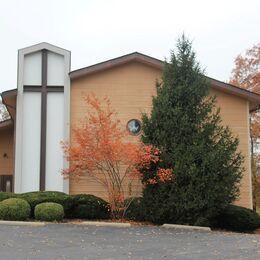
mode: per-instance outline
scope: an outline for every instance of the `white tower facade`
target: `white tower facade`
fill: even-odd
[[[46,190],[69,192],[69,187],[68,180],[64,180],[60,170],[67,167],[67,163],[64,158],[61,146],[61,141],[70,139],[69,138],[70,77],[69,79],[70,65],[70,52],[47,43],[42,43],[19,50],[18,55],[18,85],[15,135],[15,168],[14,191],[19,192]]]

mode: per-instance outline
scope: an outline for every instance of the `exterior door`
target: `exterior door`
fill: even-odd
[[[13,180],[13,176],[9,175],[2,175],[4,176],[0,176],[0,191],[3,192],[12,192],[12,188],[13,184],[12,182]]]

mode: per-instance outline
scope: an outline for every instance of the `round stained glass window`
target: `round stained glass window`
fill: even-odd
[[[139,120],[135,119],[132,119],[128,121],[127,126],[127,130],[133,135],[138,135],[140,133],[141,129],[141,122]]]

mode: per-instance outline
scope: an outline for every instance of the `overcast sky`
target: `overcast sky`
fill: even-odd
[[[197,58],[206,70],[208,76],[224,81],[229,79],[234,63],[234,59],[237,55],[260,41],[260,0],[219,0],[215,1],[205,0],[162,0],[156,1],[148,0],[40,0],[0,0],[0,34],[1,38],[0,49],[0,91],[16,88],[17,74],[17,50],[44,41],[72,51],[72,70],[136,51],[161,59],[169,57],[170,49],[174,48],[178,36],[184,31],[193,42],[193,46],[197,54]]]

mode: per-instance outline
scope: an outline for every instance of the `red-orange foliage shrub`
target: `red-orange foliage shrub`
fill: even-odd
[[[147,184],[153,185],[156,184],[160,182],[162,183],[167,182],[174,181],[174,177],[172,169],[169,169],[159,168],[156,173],[155,177],[151,178],[146,181],[146,185]]]
[[[63,170],[63,174],[68,177],[79,177],[83,175],[89,176],[105,187],[112,212],[112,217],[122,217],[122,214],[125,210],[124,200],[128,194],[126,190],[135,178],[140,178],[140,168],[148,168],[151,162],[156,163],[159,159],[159,150],[149,145],[144,145],[140,143],[132,143],[126,140],[128,134],[125,128],[121,126],[120,121],[116,119],[116,112],[111,108],[111,104],[108,98],[105,98],[101,101],[93,94],[85,96],[85,100],[89,109],[82,124],[72,129],[72,144],[64,142],[63,147],[65,155],[70,164],[69,168]],[[161,177],[157,180],[167,179],[168,172],[161,169]]]

